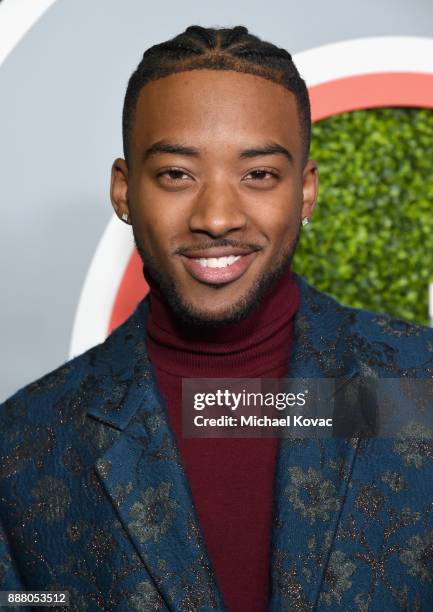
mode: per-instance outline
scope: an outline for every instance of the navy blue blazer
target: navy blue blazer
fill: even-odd
[[[146,350],[145,326],[149,305],[146,297],[128,320],[99,345],[17,392],[0,407],[0,590],[69,590],[72,610],[156,610],[193,611],[226,610],[215,579],[176,444]],[[349,610],[362,611],[433,610],[433,433],[427,429],[415,430],[415,437],[382,439],[358,437],[317,440],[280,440],[275,478],[269,605],[269,611]],[[288,371],[292,377],[378,380],[382,378],[425,379],[433,390],[433,330],[364,311],[344,307],[296,277],[301,289],[301,304],[295,320],[295,331]]]

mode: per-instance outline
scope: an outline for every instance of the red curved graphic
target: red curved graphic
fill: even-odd
[[[417,73],[396,72],[388,73],[369,74],[339,79],[309,88],[313,121],[317,121],[340,113],[363,109],[379,107],[405,106],[414,107],[433,108],[433,74]]]
[[[120,325],[130,316],[141,299],[148,293],[149,289],[142,272],[143,266],[140,258],[135,248],[134,248],[125,270],[125,272],[118,289],[114,303],[110,319],[108,333]]]
[[[318,121],[337,114],[363,109],[379,107],[401,106],[433,108],[433,75],[426,73],[393,72],[389,73],[368,74],[338,79],[309,88],[313,121]],[[120,285],[114,302],[108,330],[108,334],[124,321],[133,311],[138,303],[148,292],[149,288],[143,277],[142,266],[138,253],[134,250],[130,258]]]

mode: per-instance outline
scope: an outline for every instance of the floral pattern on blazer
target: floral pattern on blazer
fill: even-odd
[[[227,609],[214,576],[176,444],[146,350],[145,326],[149,303],[145,297],[130,318],[99,345],[17,392],[0,407],[0,590],[69,590],[72,610],[206,611]],[[433,610],[433,432],[420,431],[419,437],[380,439],[362,437],[280,441],[275,481],[269,611],[351,610],[356,611]],[[338,378],[343,384],[360,377],[373,381],[383,378],[422,379],[433,382],[433,330],[380,315],[344,307],[296,277],[301,289],[301,304],[295,320],[295,332],[288,370],[290,378]]]

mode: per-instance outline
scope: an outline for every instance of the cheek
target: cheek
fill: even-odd
[[[129,200],[134,226],[134,231],[139,241],[144,248],[154,254],[160,252],[170,232],[170,215],[164,214],[165,208],[162,201],[160,201],[149,187],[147,181],[142,178],[133,182],[129,187]]]
[[[257,228],[259,228],[261,233],[265,235],[271,244],[282,244],[289,240],[296,234],[299,223],[299,218],[302,201],[299,203],[293,199],[293,194],[289,194],[286,199],[279,198],[278,201],[270,201],[268,205],[260,208],[260,211],[256,211],[253,222]]]
[[[175,248],[179,246],[179,238],[182,234],[182,220],[172,211],[164,211],[163,202],[153,203],[150,199],[135,209],[134,222],[135,231],[143,247],[158,258],[163,259],[171,254]]]
[[[145,174],[138,183],[136,191],[133,197],[134,202],[137,209],[143,217],[150,224],[160,223],[162,225],[170,225],[173,227],[179,226],[186,221],[186,216],[191,205],[191,197],[189,190],[181,191],[166,191],[162,189],[153,181],[148,177]]]
[[[273,229],[272,240],[276,250],[283,248],[291,243],[295,237],[297,232],[297,224],[296,220],[289,217],[290,216],[285,216],[285,218],[281,219],[279,223],[275,225]]]
[[[138,237],[140,242],[144,248],[152,254],[161,257],[161,255],[167,248],[167,241],[168,231],[165,227],[164,223],[149,216],[149,217],[143,215],[137,216],[134,220],[134,228],[135,232]]]

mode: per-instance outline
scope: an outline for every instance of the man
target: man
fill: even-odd
[[[339,305],[290,272],[290,264],[302,225],[311,219],[317,196],[317,167],[308,157],[311,124],[307,90],[288,53],[251,35],[244,27],[211,30],[194,25],[175,38],[148,49],[129,82],[123,111],[124,157],[113,163],[111,197],[116,214],[131,226],[151,290],[132,316],[104,342],[15,394],[1,409],[0,515],[2,523],[0,577],[2,590],[69,590],[72,610],[427,610],[433,598],[432,552],[433,534],[432,501],[433,453],[431,441],[421,434],[409,439],[370,439],[358,436],[322,440],[265,438],[193,439],[183,437],[181,422],[181,385],[184,378],[336,378],[346,390],[352,381],[365,381],[366,393],[342,393],[337,409],[342,421],[363,415],[380,378],[433,380],[433,333],[428,329]]]

